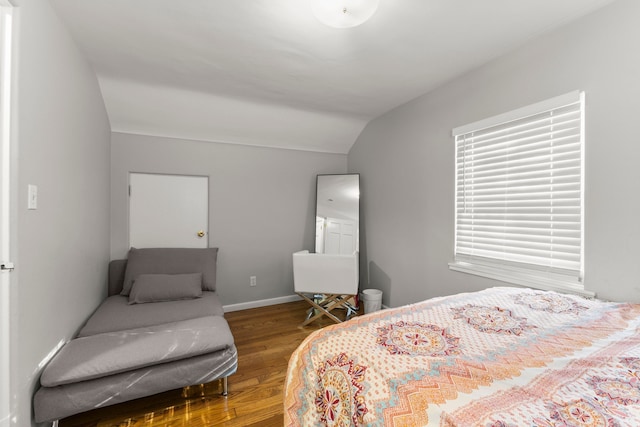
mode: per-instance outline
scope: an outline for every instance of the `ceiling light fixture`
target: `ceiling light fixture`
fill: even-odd
[[[324,24],[336,28],[349,28],[357,26],[363,23],[373,16],[378,7],[379,0],[312,0],[312,10],[317,19]]]

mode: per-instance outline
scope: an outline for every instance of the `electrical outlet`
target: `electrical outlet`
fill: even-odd
[[[257,286],[256,277],[257,276],[250,276],[250,286],[253,287]]]

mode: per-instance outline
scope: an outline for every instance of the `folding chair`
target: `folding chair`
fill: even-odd
[[[300,326],[304,326],[325,315],[338,324],[343,321],[331,312],[336,309],[346,309],[345,321],[356,313],[357,309],[352,302],[358,292],[359,270],[359,259],[358,252],[348,255],[318,254],[312,254],[305,250],[293,254],[294,284],[294,291],[312,306],[307,313],[307,318]]]

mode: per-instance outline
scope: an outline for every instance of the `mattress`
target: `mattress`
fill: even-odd
[[[168,323],[208,316],[224,316],[224,310],[216,293],[211,291],[204,291],[202,297],[194,299],[159,302],[146,304],[129,304],[129,297],[118,295],[108,297],[97,309],[78,333],[78,338],[97,334],[152,326],[164,323]],[[162,308],[158,309],[160,304]]]
[[[190,385],[206,383],[235,373],[237,366],[237,352],[222,307],[215,292],[204,290],[202,298],[128,305],[128,297],[117,295],[109,297],[102,303],[80,331],[78,337],[66,344],[41,373],[41,386],[34,395],[34,413],[37,422],[58,420],[74,414],[139,398]]]
[[[66,344],[51,362],[43,370],[40,380],[42,387],[54,387],[60,385],[86,381],[163,363],[186,359],[205,354],[214,353],[230,348],[235,344],[227,322],[222,316],[208,316],[183,321],[162,324],[150,327],[98,334],[75,339]]]
[[[527,289],[500,287],[477,292],[438,298],[411,305],[370,314],[314,332],[299,346],[290,359],[285,386],[285,426],[355,425],[390,426],[505,427],[528,426],[639,426],[640,419],[640,304],[615,303],[590,300],[575,296]]]

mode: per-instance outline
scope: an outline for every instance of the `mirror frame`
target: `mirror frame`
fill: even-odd
[[[354,190],[349,190],[352,194],[345,194],[345,199],[352,197],[357,199],[355,206],[355,228],[354,245],[355,251],[359,252],[360,230],[359,232],[360,216],[360,173],[346,173],[344,174],[318,174],[316,177],[316,201],[315,210],[314,251],[317,253],[326,253],[324,249],[325,244],[324,240],[321,247],[322,251],[318,251],[319,246],[318,237],[320,234],[324,235],[324,227],[320,232],[318,229],[318,223],[319,213],[321,212],[320,205],[321,202],[320,195],[326,192],[323,188],[322,192],[320,186],[324,177],[337,177],[341,178],[348,177],[353,177],[357,178],[357,190],[354,197]],[[345,220],[348,218],[340,218]]]

